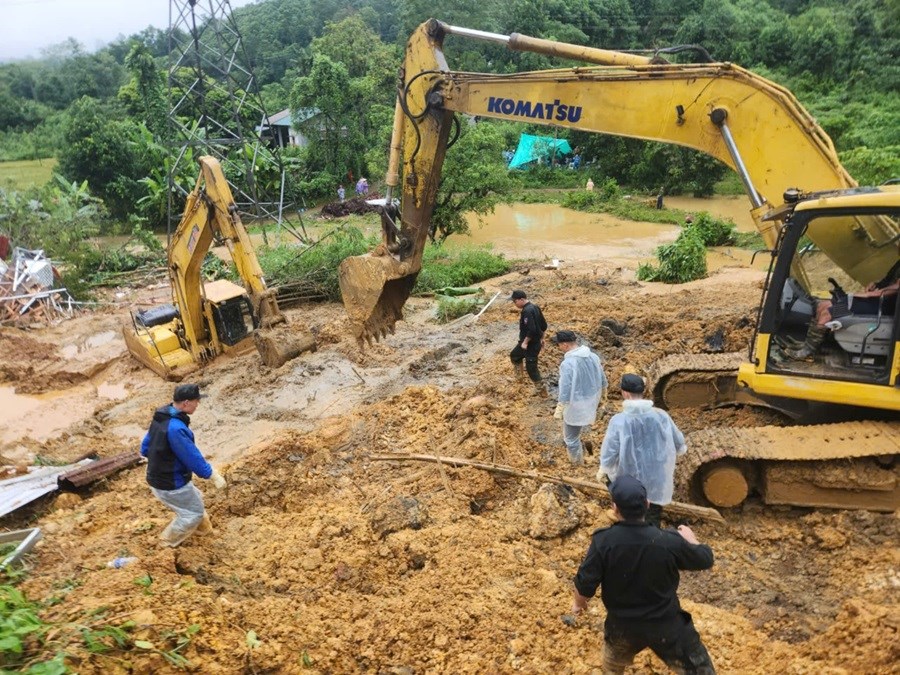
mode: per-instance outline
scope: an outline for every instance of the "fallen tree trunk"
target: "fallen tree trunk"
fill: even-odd
[[[600,493],[601,498],[611,503],[611,499],[607,487],[600,483],[574,478],[562,478],[533,471],[522,471],[506,466],[479,462],[462,458],[415,454],[399,454],[370,455],[369,459],[375,461],[415,461],[430,462],[457,467],[470,467],[504,475],[566,485]],[[664,511],[677,516],[694,517],[702,520],[725,524],[725,520],[716,509],[678,502],[672,502],[664,507]]]

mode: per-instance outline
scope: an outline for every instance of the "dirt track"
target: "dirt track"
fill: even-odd
[[[172,633],[200,624],[185,654],[197,673],[267,672],[591,672],[599,668],[603,609],[598,600],[575,628],[559,620],[570,606],[570,581],[594,528],[610,523],[610,515],[593,496],[468,469],[369,461],[372,454],[396,451],[454,455],[590,480],[597,466],[574,471],[568,467],[551,399],[540,399],[513,381],[506,354],[514,343],[516,314],[509,304],[495,304],[478,322],[442,327],[430,322],[430,302],[415,299],[396,335],[363,353],[346,336],[342,308],[320,305],[290,315],[317,331],[321,349],[273,371],[262,367],[255,353],[215,364],[198,378],[210,394],[193,419],[199,443],[231,483],[223,494],[200,481],[216,530],[175,550],[160,548],[157,537],[170,515],[149,493],[140,468],[128,470],[79,498],[63,495],[42,504],[36,516],[45,533],[25,589],[34,597],[64,596],[49,612],[58,619],[106,606],[108,615],[138,622],[137,637],[161,646],[174,644]],[[897,673],[900,660],[900,531],[896,515],[765,507],[754,501],[726,514],[727,526],[696,525],[695,531],[717,554],[712,572],[683,575],[681,594],[721,673]],[[39,332],[0,331],[0,386],[37,396],[22,400],[41,424],[4,423],[0,452],[13,462],[34,454],[64,460],[94,449],[107,456],[136,446],[154,408],[167,401],[172,387],[130,361],[114,331],[123,319],[121,312],[88,316]],[[526,277],[516,274],[484,284],[487,291],[524,287],[543,308],[552,330],[571,327],[595,342],[613,382],[630,366],[640,371],[663,354],[706,350],[705,338],[720,330],[726,352],[746,346],[762,275],[746,268],[723,269],[709,279],[678,287],[637,284],[629,271],[600,263],[560,275],[540,270]],[[73,667],[80,673],[173,670],[158,654],[131,651],[122,659],[86,654]],[[684,431],[718,425],[752,425],[766,420],[751,412],[733,410],[674,416]],[[633,672],[667,672],[650,654],[641,654]],[[560,357],[550,345],[541,358],[544,375],[553,376]],[[140,559],[122,570],[106,569],[105,561],[127,553]],[[594,429],[596,442],[620,402],[614,398]],[[133,581],[146,573],[154,580],[147,591]]]

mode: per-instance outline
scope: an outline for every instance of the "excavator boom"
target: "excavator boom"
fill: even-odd
[[[789,91],[730,63],[670,64],[640,56],[516,35],[506,36],[455,27],[431,19],[416,30],[407,45],[396,109],[387,182],[389,199],[383,218],[383,244],[371,254],[346,260],[341,267],[340,281],[344,302],[359,337],[372,338],[393,330],[420,268],[454,113],[605,133],[682,145],[704,152],[733,168],[741,178],[749,198],[754,221],[770,249],[776,244],[779,222],[763,220],[763,215],[782,202],[784,192],[801,184],[804,190],[827,190],[853,187],[857,184],[842,167],[829,137]],[[847,227],[812,228],[808,236],[851,277],[864,285],[879,278],[890,264],[894,251],[882,244],[898,236],[897,223],[880,217],[857,217]],[[501,75],[451,72],[443,56],[442,44],[447,34],[505,43],[510,49],[525,50],[602,65]],[[401,157],[403,178],[399,213],[390,208],[390,195],[399,184]],[[807,282],[801,263],[795,264],[795,277]]]

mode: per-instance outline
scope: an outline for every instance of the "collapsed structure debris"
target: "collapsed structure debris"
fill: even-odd
[[[115,456],[100,460],[86,458],[65,466],[29,466],[26,473],[0,481],[0,518],[44,495],[59,489],[73,490],[87,485],[127,467],[138,463],[142,459],[135,451],[128,451]]]
[[[38,321],[49,322],[55,318],[70,317],[77,311],[78,305],[66,288],[53,288],[57,276],[51,262],[45,255],[43,250],[30,250],[16,247],[13,252],[10,264],[0,258],[0,325],[23,325]]]

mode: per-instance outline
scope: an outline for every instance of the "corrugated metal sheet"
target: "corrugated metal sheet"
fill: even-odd
[[[27,474],[0,481],[0,516],[3,516],[40,497],[58,488],[58,477],[79,467],[92,463],[89,458],[76,463],[59,467],[44,467],[36,468]]]
[[[131,465],[136,464],[141,460],[141,455],[134,451],[130,451],[113,457],[92,462],[86,466],[66,472],[58,477],[58,483],[61,488],[72,489],[87,485]]]

